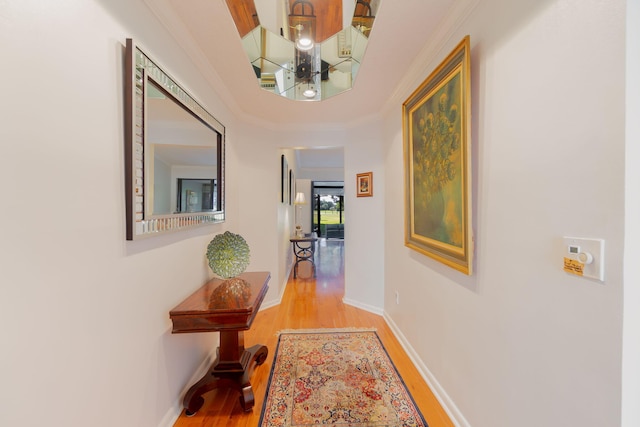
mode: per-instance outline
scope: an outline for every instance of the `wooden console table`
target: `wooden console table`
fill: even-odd
[[[209,332],[214,331],[220,332],[220,344],[217,350],[217,357],[206,374],[187,391],[183,403],[187,415],[192,415],[200,409],[204,402],[203,394],[214,389],[226,387],[236,389],[240,394],[240,402],[243,409],[248,412],[254,405],[254,396],[250,380],[251,373],[256,365],[261,365],[266,359],[268,352],[267,346],[258,344],[245,350],[244,343],[244,331],[249,330],[267,291],[270,272],[254,272],[240,274],[236,279],[223,280],[219,279],[212,279],[169,312],[173,323],[173,333]]]

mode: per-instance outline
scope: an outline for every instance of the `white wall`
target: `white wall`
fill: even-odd
[[[621,372],[622,266],[624,235],[624,63],[624,1],[558,0],[537,2],[482,0],[456,30],[447,34],[441,50],[414,67],[423,73],[415,76],[395,108],[387,115],[385,178],[386,188],[402,188],[403,179],[400,104],[466,34],[471,34],[473,179],[476,250],[476,273],[470,278],[403,246],[403,193],[386,191],[384,305],[387,316],[411,346],[420,366],[433,381],[459,423],[476,427],[579,426],[620,425]],[[563,273],[561,236],[598,237],[606,240],[606,279],[604,284]],[[400,305],[395,303],[395,291],[400,293]]]
[[[172,335],[168,311],[210,277],[204,254],[213,235],[238,225],[234,157],[229,162],[228,220],[225,224],[137,242],[125,242],[123,83],[125,37],[134,37],[151,55],[190,90],[222,122],[229,125],[233,119],[183,53],[138,2],[69,0],[46,2],[31,0],[11,0],[0,3],[0,39],[2,43],[3,94],[0,98],[0,176],[6,185],[0,203],[0,320],[4,326],[0,356],[0,426],[150,426],[167,425],[177,413],[184,389],[190,385],[192,376],[217,341],[217,334]]]
[[[385,174],[381,132],[378,124],[369,124],[349,129],[348,143],[345,147],[345,173],[344,180],[345,202],[345,237],[344,241],[345,259],[345,302],[378,314],[382,314],[385,280],[384,263],[386,235],[383,227],[387,194],[385,190]],[[356,174],[364,172],[373,172],[373,197],[358,197],[356,195]]]
[[[170,191],[155,191],[156,187],[160,189],[171,189],[173,181],[171,173],[171,166],[159,159],[155,159],[152,163],[153,175],[153,188],[151,189],[147,188],[147,204],[152,207],[152,212],[157,213],[168,213],[175,212],[176,208],[175,197],[177,190],[174,189],[173,195]],[[151,187],[149,184],[147,187]]]
[[[251,247],[252,268],[257,271],[271,271],[270,287],[262,307],[268,307],[278,303],[289,275],[292,259],[288,240],[294,227],[294,206],[280,202],[280,158],[283,153],[286,157],[289,167],[295,166],[292,150],[284,150],[280,148],[281,140],[277,133],[264,130],[248,124],[227,127],[228,141],[227,147],[234,160],[232,164],[236,166],[235,175],[237,187],[226,195],[234,197],[238,204],[238,210],[234,214],[239,224],[239,229]]]
[[[342,181],[344,178],[344,168],[328,167],[321,168],[301,168],[298,170],[299,174],[299,178],[303,178],[312,180],[325,181]]]
[[[640,0],[629,0],[627,4],[627,30],[626,49],[627,55],[626,78],[627,88],[626,108],[626,144],[625,185],[626,189],[625,236],[624,302],[622,394],[622,427],[631,427],[640,425],[640,405],[637,404],[640,399],[640,367],[638,363],[640,359],[640,308],[640,273],[637,268],[637,261],[640,257],[640,186],[640,170],[637,166],[640,162],[640,123],[637,119],[640,114],[640,28],[637,24],[640,20]]]

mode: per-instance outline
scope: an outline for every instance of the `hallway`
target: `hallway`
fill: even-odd
[[[344,304],[342,300],[344,293],[344,241],[320,239],[317,244],[316,258],[317,277],[313,278],[309,264],[300,264],[298,279],[290,277],[280,305],[263,310],[258,313],[250,330],[245,332],[245,343],[247,347],[257,343],[266,344],[269,349],[267,360],[262,366],[256,367],[251,380],[255,396],[255,406],[251,412],[242,412],[236,391],[215,390],[205,395],[205,404],[193,417],[185,417],[184,412],[173,426],[180,427],[240,426],[253,427],[258,423],[277,341],[277,332],[286,329],[297,329],[367,327],[375,327],[381,340],[430,427],[449,426],[453,425],[381,316]]]

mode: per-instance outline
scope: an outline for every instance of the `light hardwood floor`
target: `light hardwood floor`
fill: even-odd
[[[454,426],[381,316],[344,304],[342,300],[344,293],[343,242],[319,239],[316,255],[317,277],[312,279],[309,265],[300,264],[298,279],[290,277],[280,305],[263,310],[258,313],[250,330],[245,333],[245,345],[249,347],[258,343],[268,345],[269,354],[265,363],[256,367],[251,380],[255,396],[255,405],[252,411],[244,412],[239,403],[239,395],[236,391],[214,390],[204,395],[205,404],[197,413],[190,417],[181,414],[174,427],[217,426],[230,426],[255,427],[258,423],[277,341],[277,332],[284,329],[365,327],[374,327],[418,406],[430,427]]]

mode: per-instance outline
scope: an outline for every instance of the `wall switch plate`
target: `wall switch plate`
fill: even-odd
[[[601,281],[604,281],[604,239],[565,237],[563,238],[564,260],[564,271],[568,273]]]

